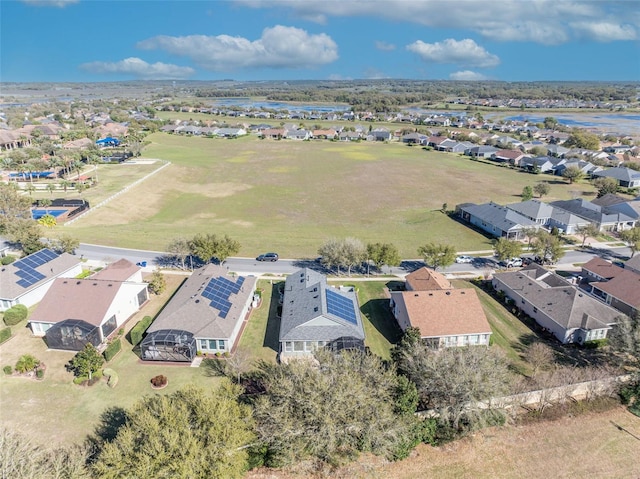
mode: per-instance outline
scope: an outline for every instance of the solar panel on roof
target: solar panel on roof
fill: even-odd
[[[351,300],[342,296],[335,292],[327,289],[326,291],[327,309],[328,313],[339,317],[357,326],[357,319],[355,313],[355,309]]]
[[[232,305],[229,300],[230,294],[237,294],[243,284],[244,278],[239,276],[237,284],[223,277],[218,277],[211,279],[201,294],[205,298],[210,300],[210,306],[218,310],[220,318],[226,318],[227,315]]]
[[[16,282],[20,287],[28,287],[47,277],[35,269],[58,257],[58,255],[49,249],[44,249],[15,262],[14,265],[17,270],[16,275],[22,279]]]

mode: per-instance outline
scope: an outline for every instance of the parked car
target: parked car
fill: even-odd
[[[141,261],[136,263],[136,266],[141,267],[147,267],[147,261]]]
[[[511,258],[507,260],[502,263],[508,268],[517,267],[521,267],[523,266],[523,262],[521,258]]]
[[[456,256],[455,262],[458,263],[472,263],[474,258],[470,256],[462,255],[457,257]]]
[[[267,253],[259,255],[256,259],[258,261],[269,261],[273,262],[278,261],[279,257],[277,253]]]

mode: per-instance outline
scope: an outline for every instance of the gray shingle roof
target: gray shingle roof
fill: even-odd
[[[532,199],[524,202],[514,203],[505,206],[509,209],[515,211],[530,219],[537,219],[550,218],[554,208],[548,204],[538,200]]]
[[[235,277],[229,276],[225,267],[210,264],[195,271],[184,283],[150,326],[148,332],[166,329],[177,329],[190,332],[197,337],[222,339],[230,337],[238,321],[242,321],[241,313],[253,293],[257,279],[252,276],[244,277],[244,281],[238,293],[229,295],[231,307],[225,318],[220,317],[218,310],[209,305],[212,301],[202,296],[202,292],[211,279],[222,277],[235,283],[238,281],[239,276]]]
[[[581,291],[558,275],[537,265],[531,265],[525,269],[515,272],[497,273],[494,278],[522,296],[526,301],[551,318],[555,322],[567,330],[576,328],[591,329],[599,329],[615,323],[615,318],[621,314],[612,308]]]
[[[487,223],[495,226],[503,231],[508,231],[524,227],[536,226],[536,223],[517,212],[492,202],[479,205],[465,205],[462,209],[465,211]]]
[[[353,337],[364,340],[365,336],[356,294],[354,291],[348,291],[332,287],[327,284],[326,276],[307,268],[297,271],[286,278],[280,330],[280,341],[290,340],[331,341],[343,337]],[[329,290],[352,302],[357,324],[353,324],[327,311],[327,294]]]
[[[36,268],[36,271],[46,277],[25,288],[17,283],[22,279],[17,275],[18,269],[14,263],[0,267],[0,298],[10,300],[14,300],[28,292],[37,288],[51,279],[60,275],[73,268],[80,263],[79,259],[67,253],[63,253],[54,259]],[[27,258],[31,255],[21,259]]]
[[[625,167],[615,167],[594,173],[594,176],[601,177],[610,177],[615,179],[624,181],[629,182],[636,181],[640,180],[640,171],[636,171]]]
[[[554,201],[550,203],[553,206],[559,208],[595,223],[600,224],[620,222],[629,222],[634,220],[625,214],[624,214],[613,211],[609,211],[602,207],[587,200],[577,198],[579,199]]]

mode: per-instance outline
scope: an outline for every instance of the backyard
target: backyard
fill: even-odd
[[[569,185],[556,177],[533,175],[494,165],[483,164],[458,155],[430,151],[397,143],[352,143],[321,141],[310,142],[262,140],[252,136],[233,140],[183,136],[155,133],[146,138],[151,142],[144,152],[145,156],[171,161],[170,166],[103,207],[98,214],[91,214],[67,228],[82,241],[163,251],[170,239],[180,236],[189,237],[200,232],[227,234],[239,240],[242,246],[240,255],[253,256],[267,247],[286,257],[312,257],[323,242],[332,237],[354,236],[365,242],[390,242],[396,244],[402,257],[413,258],[419,245],[429,241],[453,244],[460,251],[485,250],[490,248],[490,240],[440,211],[445,202],[451,210],[457,203],[494,201],[503,203],[519,201],[523,187],[542,180],[548,180],[552,189],[547,199],[564,199],[576,194],[590,195],[594,188],[588,183]],[[109,178],[105,177],[103,184],[106,189]]]

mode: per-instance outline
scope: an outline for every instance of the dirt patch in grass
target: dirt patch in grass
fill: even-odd
[[[422,478],[447,479],[509,478],[520,477],[535,479],[588,477],[593,478],[631,478],[640,476],[640,441],[617,426],[640,436],[640,419],[620,407],[603,413],[592,413],[517,427],[508,426],[483,430],[468,438],[438,447],[420,445],[408,459],[395,463],[390,463],[381,458],[365,455],[356,463],[324,475],[314,475],[309,472],[287,472],[276,470],[264,470],[252,471],[246,475],[246,479],[287,479],[307,477],[406,479]]]

